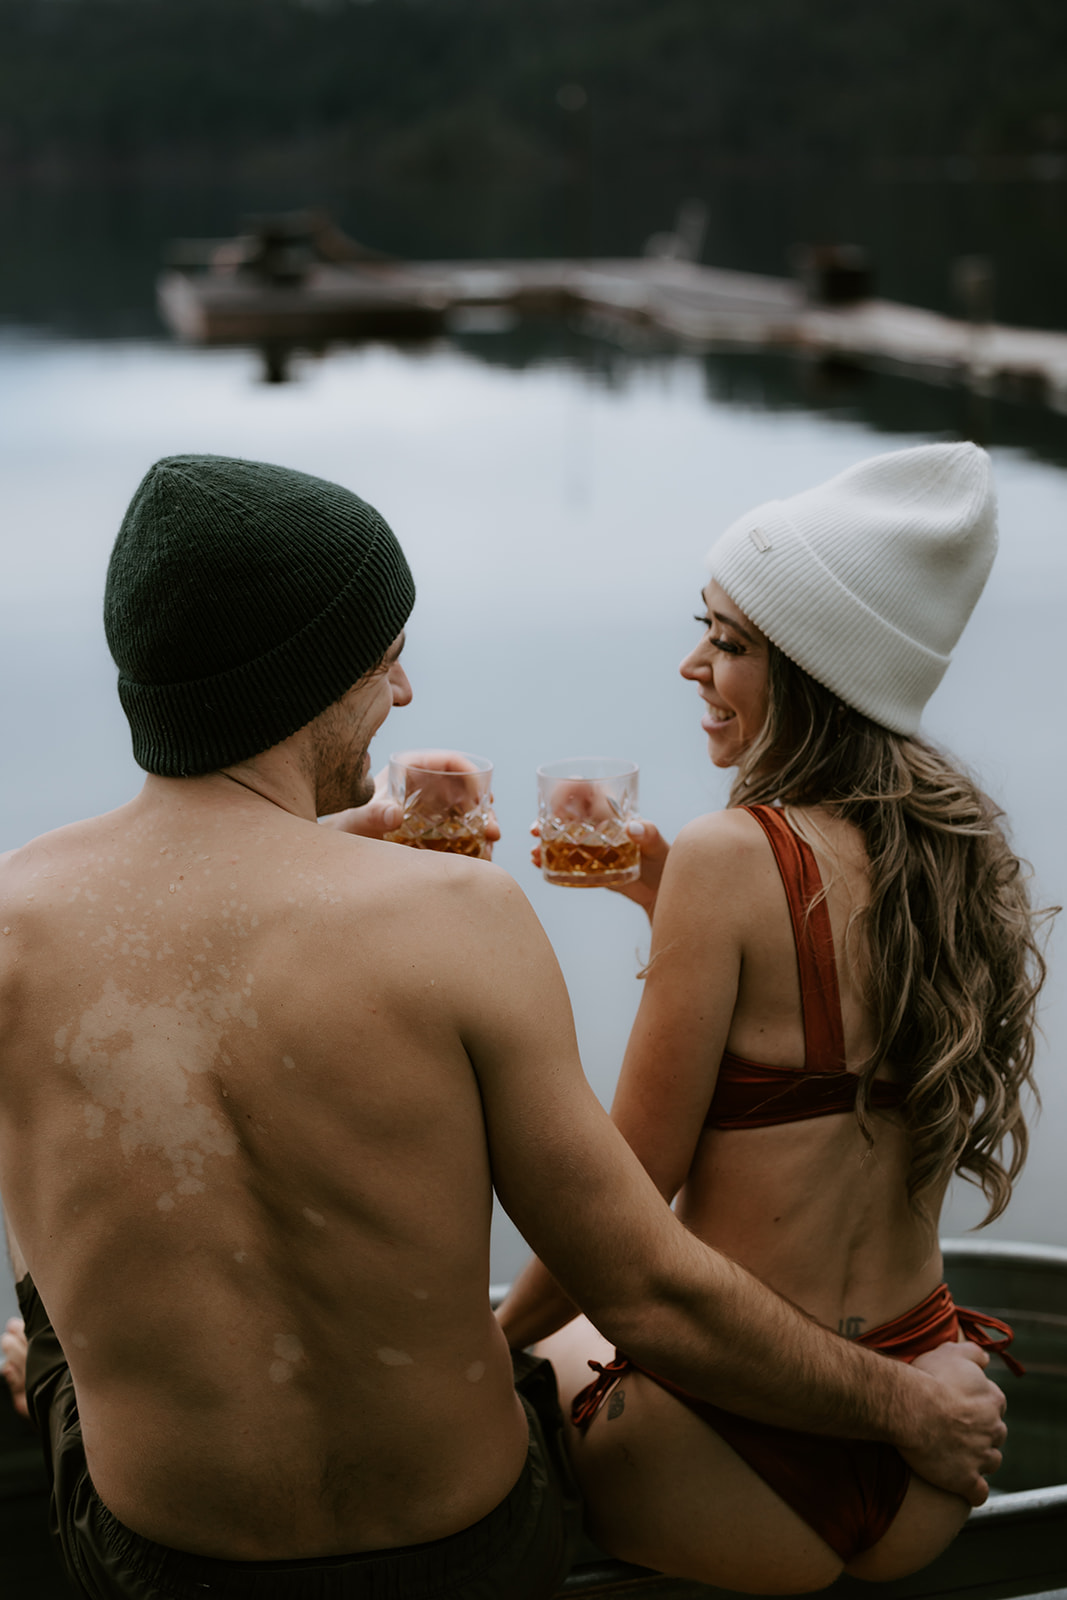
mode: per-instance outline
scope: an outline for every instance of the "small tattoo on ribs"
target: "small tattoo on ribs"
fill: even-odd
[[[625,1393],[621,1387],[612,1392],[608,1402],[607,1417],[609,1421],[617,1418],[623,1413],[625,1405]]]
[[[859,1338],[866,1320],[864,1317],[850,1316],[840,1320],[838,1326],[838,1332],[846,1338]]]

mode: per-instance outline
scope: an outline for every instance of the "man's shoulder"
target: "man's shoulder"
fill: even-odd
[[[115,811],[62,825],[0,854],[0,907],[19,907],[24,911],[39,904],[39,909],[50,903],[66,881],[74,883],[98,861],[103,843],[122,835],[124,807]]]
[[[358,966],[361,987],[373,982],[383,1006],[400,997],[410,1020],[420,1015],[468,1019],[493,999],[505,1000],[517,981],[547,956],[547,938],[522,889],[506,871],[492,863],[337,834],[317,852],[314,872],[303,868],[302,888],[294,891],[299,905],[279,906],[279,926],[288,929],[313,952],[314,972],[308,980],[318,992],[339,993],[339,973],[347,974],[341,987],[353,995],[352,972]]]
[[[0,895],[26,877],[47,869],[47,863],[59,857],[63,859],[74,854],[85,837],[86,822],[78,822],[64,825],[0,853]]]
[[[318,849],[324,866],[329,870],[338,895],[357,906],[368,897],[386,896],[397,909],[406,913],[414,907],[428,911],[437,905],[455,910],[458,905],[467,907],[466,916],[496,914],[507,915],[511,907],[516,915],[530,910],[527,898],[515,879],[504,869],[488,861],[440,852],[426,851],[323,829]]]

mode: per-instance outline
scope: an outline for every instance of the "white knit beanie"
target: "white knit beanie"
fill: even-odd
[[[708,553],[711,577],[777,647],[840,699],[892,731],[909,734],[917,731],[923,708],[945,672],[953,648],[985,584],[996,550],[996,503],[989,456],[976,445],[965,443],[916,447],[867,459],[815,488],[760,506],[732,524]]]

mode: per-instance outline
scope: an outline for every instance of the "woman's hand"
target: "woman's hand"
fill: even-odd
[[[651,924],[661,881],[670,848],[668,841],[663,838],[656,825],[644,819],[639,819],[630,823],[627,830],[631,837],[636,839],[639,845],[641,873],[639,878],[628,884],[619,886],[613,891],[633,901],[645,910]]]
[[[663,871],[671,847],[654,824],[644,819],[633,819],[627,826],[627,832],[639,845],[641,873],[638,879],[624,885],[605,885],[610,891],[630,900],[645,910],[651,923]],[[541,869],[541,849],[539,841],[531,850],[531,862],[537,870]],[[535,821],[530,830],[535,839],[539,840],[539,824]]]

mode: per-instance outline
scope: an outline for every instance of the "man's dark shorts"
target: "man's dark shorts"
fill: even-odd
[[[505,1500],[476,1525],[441,1540],[384,1552],[306,1560],[259,1562],[218,1561],[176,1551],[147,1540],[119,1523],[96,1494],[87,1471],[78,1412],[69,1368],[33,1283],[27,1275],[17,1287],[28,1339],[27,1394],[31,1415],[39,1429],[52,1479],[52,1526],[71,1577],[92,1600],[203,1600],[212,1594],[237,1600],[540,1600],[554,1593],[571,1565],[580,1532],[580,1503],[566,1457],[554,1376],[548,1363],[523,1355],[515,1357],[517,1390],[528,1419],[530,1443],[524,1472]]]

